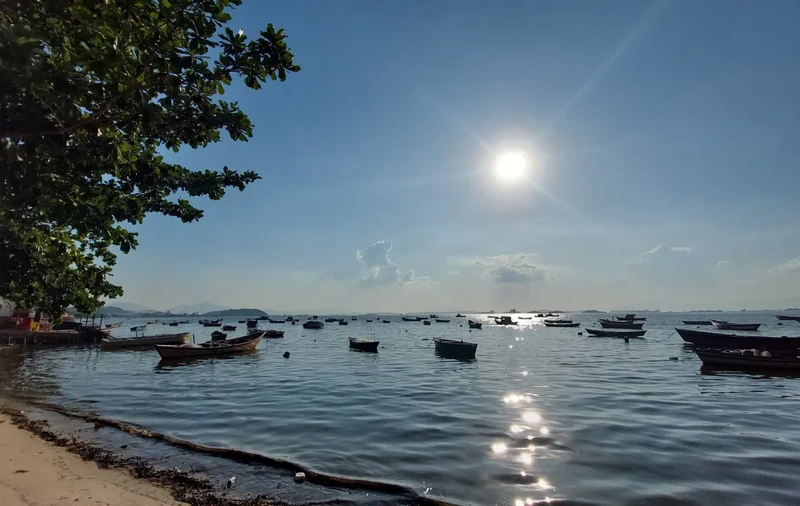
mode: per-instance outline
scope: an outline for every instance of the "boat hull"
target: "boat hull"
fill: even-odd
[[[378,349],[379,341],[371,341],[353,338],[349,338],[349,347],[354,350],[362,352],[373,353],[377,353]]]
[[[686,325],[707,326],[711,326],[712,324],[710,320],[683,320],[682,323]]]
[[[732,367],[744,369],[773,370],[787,370],[800,371],[800,359],[794,354],[790,356],[765,357],[732,353],[725,353],[719,350],[711,350],[695,349],[696,353],[704,365]]]
[[[752,349],[753,348],[761,350],[778,351],[797,350],[800,346],[800,337],[777,337],[751,336],[700,331],[691,329],[685,329],[675,328],[677,332],[686,343],[702,348]]]
[[[720,330],[727,330],[750,331],[757,331],[761,324],[760,323],[754,324],[742,324],[711,320],[711,322],[715,329]]]
[[[577,327],[581,324],[577,322],[565,322],[561,323],[551,322],[546,322],[543,324],[547,327]]]
[[[601,319],[599,322],[603,328],[623,329],[640,330],[642,329],[644,322],[624,322],[607,320]]]
[[[109,338],[101,340],[100,349],[105,350],[130,349],[130,348],[149,347],[158,344],[180,344],[185,343],[188,339],[191,333],[181,333],[179,334],[169,334],[136,338]]]
[[[461,341],[456,341],[437,338],[434,338],[435,352],[440,356],[446,358],[451,358],[461,360],[470,360],[475,359],[476,351],[478,345],[475,343],[469,343]]]
[[[204,343],[200,345],[156,345],[156,349],[161,357],[166,360],[173,359],[201,358],[227,355],[245,352],[252,350],[258,345],[262,338],[261,334],[224,341],[213,341],[209,343]]]
[[[795,321],[800,322],[800,316],[784,315],[776,315],[777,320],[788,321]]]
[[[470,320],[469,322],[468,320],[468,327],[471,329],[482,329],[482,323],[480,322],[475,322]]]
[[[601,337],[632,338],[639,338],[643,337],[647,330],[616,330],[600,329],[586,328],[585,331],[592,336]]]

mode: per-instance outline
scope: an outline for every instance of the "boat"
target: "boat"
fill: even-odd
[[[715,329],[720,330],[727,330],[750,331],[757,331],[761,324],[760,323],[750,324],[732,323],[724,321],[710,320]]]
[[[603,319],[598,319],[599,322],[603,328],[631,329],[642,329],[644,322],[630,322],[618,321]]]
[[[257,320],[264,321],[269,319],[268,316],[264,315],[263,315],[256,318]]]
[[[707,326],[711,326],[712,324],[710,320],[682,320],[682,323],[686,325]]]
[[[480,329],[482,328],[482,324],[483,323],[470,320],[468,320],[468,325],[470,329]]]
[[[557,317],[558,315],[554,313],[548,313],[543,316],[545,317]]]
[[[328,317],[330,318],[325,318],[325,323],[331,323],[336,322],[339,320],[336,318]]]
[[[436,319],[435,321],[439,323],[448,323],[451,321],[448,319]]]
[[[430,319],[434,319],[438,318],[438,316],[434,314],[430,314],[429,317]]]
[[[338,319],[338,324],[341,325],[348,325],[349,322],[348,321],[344,319],[340,319],[339,321]]]
[[[438,338],[434,338],[433,340],[435,344],[435,352],[441,356],[447,358],[453,358],[463,360],[470,360],[475,359],[476,350],[478,345],[475,343]]]
[[[637,318],[635,314],[626,314],[626,315],[619,317],[621,316],[613,317],[618,321],[627,321],[631,322],[638,321],[644,321],[647,319],[644,317],[638,317]]]
[[[534,317],[530,317],[518,316],[518,319],[521,320],[530,320]]]
[[[156,345],[155,347],[162,359],[181,359],[211,357],[246,352],[255,349],[264,335],[260,333],[225,341],[214,341],[198,344],[168,345]]]
[[[189,320],[184,320],[182,321],[177,322],[180,324],[189,324]]]
[[[541,313],[537,313],[535,316],[538,318],[544,318],[545,316],[545,314]]]
[[[573,323],[573,320],[569,319],[545,319],[544,322],[545,324],[552,323],[557,323],[555,324],[562,323]]]
[[[221,327],[222,324],[219,322],[214,322],[208,321],[202,324],[205,327]]]
[[[510,316],[502,316],[498,317],[495,317],[495,323],[498,325],[518,325],[518,322],[512,320]]]
[[[549,322],[544,322],[545,327],[576,327],[580,326],[580,322],[562,321],[560,322],[556,321],[553,321]]]
[[[357,321],[357,316],[352,316],[351,319],[351,321]]]
[[[220,331],[215,331],[211,333],[212,341],[223,340],[227,339],[227,334]]]
[[[390,323],[390,320],[382,320],[382,322],[387,324]]]
[[[247,320],[238,320],[238,323],[243,324],[247,322]]]
[[[405,316],[401,317],[402,322],[403,321],[410,322],[415,322],[419,320],[415,317],[410,317]]]
[[[190,333],[179,333],[177,334],[166,334],[142,337],[122,338],[116,338],[110,337],[101,339],[100,350],[111,350],[140,347],[148,347],[157,344],[179,344],[184,343],[189,339]]]
[[[267,319],[270,323],[275,324],[285,323],[285,320],[275,320],[267,318]]]
[[[800,337],[785,337],[787,336],[774,337],[755,335],[741,335],[712,332],[690,329],[674,328],[685,342],[703,348],[708,348],[749,349],[753,348],[763,350],[795,350],[800,348]]]
[[[585,331],[592,336],[603,337],[635,338],[639,338],[643,337],[647,330],[613,330],[605,329],[585,328]]]
[[[258,320],[256,319],[248,319],[247,321],[246,319],[246,324],[247,328],[257,328],[258,324]]]
[[[454,317],[458,318],[462,318],[466,316],[460,313],[459,313]]]
[[[766,370],[770,369],[791,370],[796,370],[800,371],[800,357],[797,356],[797,351],[784,352],[783,354],[774,354],[768,351],[748,350],[726,350],[704,349],[695,348],[695,352],[704,364],[702,365],[736,367],[746,369],[755,369]]]
[[[800,316],[786,315],[776,315],[777,320],[788,321],[795,321],[800,322]]]
[[[284,336],[284,331],[280,330],[267,330],[263,331],[255,331],[258,332],[263,332],[263,337],[266,338],[283,338]]]
[[[140,325],[138,326],[134,326],[129,329],[133,332],[141,332],[145,330],[146,329],[146,325]]]
[[[321,329],[324,327],[324,323],[320,321],[316,320],[309,320],[303,323],[303,327],[307,329]]]
[[[366,322],[373,322],[373,320],[371,319],[367,319]]]
[[[223,331],[234,331],[236,330],[236,326],[232,325],[223,325],[222,328]]]
[[[377,353],[378,349],[379,341],[371,340],[367,340],[350,337],[349,340],[349,348],[362,352]]]
[[[423,320],[423,325],[429,325],[427,326],[431,325],[431,322],[429,320]]]

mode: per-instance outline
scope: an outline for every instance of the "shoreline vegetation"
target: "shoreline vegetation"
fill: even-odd
[[[135,489],[130,493],[147,495],[147,487],[157,487],[170,493],[174,500],[165,502],[145,502],[134,501],[129,504],[155,505],[160,504],[170,505],[187,504],[194,506],[280,506],[291,504],[265,495],[240,498],[230,498],[220,494],[209,479],[199,477],[178,469],[158,469],[139,457],[123,457],[99,445],[61,434],[54,430],[46,420],[39,420],[29,416],[24,409],[18,409],[26,405],[95,424],[95,427],[110,427],[137,437],[156,440],[185,449],[241,462],[262,464],[294,474],[300,472],[305,474],[304,481],[321,486],[355,491],[391,494],[397,496],[399,504],[426,506],[458,506],[452,503],[421,495],[411,488],[395,484],[329,475],[310,470],[294,462],[236,449],[212,447],[177,438],[131,424],[47,403],[0,398],[0,420],[34,435],[53,446],[48,446],[44,458],[50,461],[58,461],[61,451],[77,455],[84,461],[95,462],[100,469],[110,469],[129,473],[130,477],[140,480],[142,490]],[[0,481],[0,499],[3,504],[16,504],[6,499],[6,481]],[[8,429],[5,423],[0,423],[0,443],[4,443]],[[5,467],[11,466],[4,458],[0,460]],[[31,489],[38,490],[36,483],[31,483]],[[115,499],[109,504],[124,504]],[[19,452],[29,453],[27,449],[18,448]],[[110,478],[99,477],[102,483]],[[106,484],[110,486],[116,483],[111,481]],[[8,399],[14,407],[9,406]]]

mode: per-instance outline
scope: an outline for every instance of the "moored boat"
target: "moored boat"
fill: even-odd
[[[349,322],[348,321],[344,319],[340,319],[339,321],[338,319],[338,324],[341,325],[348,325]]]
[[[787,336],[774,337],[755,335],[742,335],[703,331],[691,329],[674,328],[686,343],[703,348],[754,349],[765,350],[797,350],[800,346],[800,337],[785,337]]]
[[[321,329],[324,327],[324,323],[322,321],[316,320],[309,320],[303,323],[303,327],[307,329]]]
[[[436,319],[435,321],[439,323],[448,323],[451,321],[448,319]]]
[[[248,329],[257,328],[259,320],[255,319],[248,319],[250,320],[246,320],[246,325]]]
[[[324,322],[326,323],[330,323],[337,322],[338,320],[337,318],[327,317],[329,318],[325,318]]]
[[[234,331],[236,330],[236,326],[232,325],[223,325],[222,328],[223,331]]]
[[[712,324],[710,320],[682,320],[682,323],[686,325],[705,326],[711,326]]]
[[[603,328],[633,329],[642,329],[644,322],[630,322],[618,321],[603,319],[598,319],[599,322]]]
[[[178,321],[174,321],[167,324],[170,326],[178,326],[179,324],[179,322]]]
[[[387,324],[390,323],[390,320],[382,320],[382,322]]]
[[[788,315],[776,315],[777,320],[788,321],[795,321],[800,322],[800,316]]]
[[[482,324],[483,323],[470,320],[468,322],[469,329],[480,329],[482,328]]]
[[[580,322],[562,321],[551,321],[549,322],[545,321],[543,326],[550,327],[576,327],[580,326]]]
[[[461,360],[470,360],[475,358],[477,343],[472,343],[447,339],[438,338],[434,338],[435,348],[436,353],[445,358],[453,358]]]
[[[155,320],[146,322],[148,324],[157,324],[158,322],[158,320]]]
[[[179,333],[177,334],[164,334],[144,337],[118,338],[109,337],[101,340],[100,349],[105,350],[111,350],[152,346],[156,344],[180,344],[186,342],[189,337],[190,333]]]
[[[518,325],[518,322],[513,320],[510,316],[502,316],[498,317],[495,317],[495,323],[498,325]]]
[[[727,330],[750,331],[757,331],[761,324],[759,323],[749,323],[745,324],[741,323],[733,323],[724,321],[710,320],[715,329],[720,330]]]
[[[458,318],[462,318],[466,316],[460,313],[459,313],[454,317]]]
[[[134,326],[129,329],[133,332],[141,332],[145,330],[146,329],[146,325],[140,325],[138,326]]]
[[[224,340],[227,338],[227,334],[220,331],[215,331],[211,333],[212,341]]]
[[[245,352],[255,349],[262,338],[262,334],[260,333],[225,341],[214,341],[198,344],[168,345],[156,345],[155,347],[162,359],[182,359],[211,357]]]
[[[363,352],[376,353],[378,352],[378,346],[380,343],[380,341],[360,339],[351,337],[349,339],[349,347],[352,349]]]
[[[243,324],[247,322],[247,320],[238,320],[238,323]]]
[[[791,370],[800,371],[800,359],[796,351],[779,354],[774,354],[768,351],[748,350],[721,350],[696,348],[695,352],[702,361],[704,366],[722,366],[746,369],[773,370]]]
[[[545,324],[552,323],[557,323],[555,324],[562,323],[573,323],[573,320],[569,319],[545,319],[544,322]]]
[[[423,320],[423,325],[429,326],[430,324],[431,326],[431,322],[428,320]]]
[[[270,329],[271,330],[260,331],[263,332],[263,337],[266,338],[283,338],[284,336],[284,331],[280,330],[276,330]],[[259,331],[254,332],[258,334]]]
[[[647,330],[613,330],[605,329],[585,328],[585,331],[592,336],[600,337],[639,338],[643,337]]]
[[[638,321],[644,321],[647,319],[644,317],[638,317],[637,318],[635,314],[627,314],[623,316],[617,316],[613,318],[618,321],[627,321],[631,322]]]
[[[270,323],[275,324],[285,323],[285,320],[277,320],[269,319],[269,318],[267,319]]]
[[[401,319],[402,321],[409,322],[415,322],[419,320],[415,317],[402,316]]]
[[[518,316],[518,319],[521,320],[531,320],[533,317]]]

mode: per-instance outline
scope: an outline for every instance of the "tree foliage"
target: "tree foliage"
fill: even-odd
[[[0,240],[0,297],[59,316],[69,304],[86,313],[100,306],[100,298],[121,296],[123,290],[109,281],[117,250],[127,253],[137,245],[136,234],[125,228],[126,224],[140,224],[147,213],[161,213],[189,222],[200,219],[204,213],[190,204],[188,197],[222,198],[227,188],[243,189],[259,177],[254,171],[194,170],[165,161],[161,153],[187,146],[198,149],[219,140],[224,131],[233,141],[248,141],[254,127],[236,103],[217,99],[236,77],[256,91],[268,80],[286,80],[287,74],[299,70],[285,41],[285,32],[269,24],[254,40],[226,26],[232,8],[241,4],[241,0],[3,0],[0,4]]]

